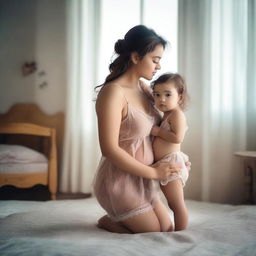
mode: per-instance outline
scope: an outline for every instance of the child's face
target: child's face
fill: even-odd
[[[155,85],[153,92],[154,100],[156,106],[160,111],[165,112],[170,111],[174,109],[179,108],[179,104],[180,96],[177,91],[173,82],[166,82],[164,83],[163,83]]]

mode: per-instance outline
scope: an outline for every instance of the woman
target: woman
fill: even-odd
[[[141,77],[150,80],[160,68],[160,61],[166,45],[166,41],[152,30],[142,25],[138,25],[129,30],[123,39],[116,42],[115,51],[118,56],[110,65],[110,72],[100,90],[96,103],[100,145],[103,157],[101,161],[95,178],[94,191],[98,201],[108,214],[99,220],[98,226],[109,231],[123,233],[133,233],[165,231],[173,231],[172,225],[166,209],[158,197],[158,180],[164,179],[178,171],[177,167],[166,163],[152,166],[154,159],[152,145],[152,138],[150,134],[153,125],[158,124],[161,118],[153,106],[153,100],[148,88],[140,79]]]

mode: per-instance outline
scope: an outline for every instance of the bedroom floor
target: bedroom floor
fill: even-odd
[[[41,185],[37,185],[31,188],[17,188],[13,186],[6,186],[0,187],[0,200],[17,200],[38,201],[45,201],[50,200],[50,194],[46,186]],[[77,193],[58,193],[57,196],[57,200],[74,199],[82,199],[87,198],[91,196],[91,194]]]

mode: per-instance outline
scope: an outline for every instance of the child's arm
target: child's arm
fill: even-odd
[[[172,143],[176,143],[179,144],[183,141],[187,127],[186,118],[183,112],[179,110],[176,110],[171,113],[168,119],[169,124],[170,122],[171,127],[171,131],[168,131],[157,126],[154,126],[151,133],[152,135],[160,137],[163,139]]]

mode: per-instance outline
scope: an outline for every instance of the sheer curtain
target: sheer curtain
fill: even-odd
[[[68,99],[67,108],[65,143],[64,149],[63,164],[60,183],[60,191],[65,192],[81,192],[86,193],[91,192],[91,185],[97,166],[100,156],[97,133],[97,125],[95,109],[93,99],[95,98],[93,86],[103,83],[105,78],[109,74],[108,65],[113,57],[114,45],[117,39],[122,38],[125,32],[132,27],[141,23],[153,28],[171,42],[171,47],[166,54],[162,64],[163,72],[171,68],[174,72],[177,67],[176,59],[177,17],[177,0],[149,0],[145,1],[141,0],[119,1],[121,0],[73,0],[67,2],[68,22],[68,49],[69,53],[68,70],[68,91],[67,95]]]
[[[98,84],[102,83],[109,72],[108,67],[110,61],[113,57],[114,49],[114,44],[118,38],[122,38],[127,31],[132,27],[139,24],[143,24],[153,29],[171,43],[167,48],[161,61],[161,70],[158,74],[170,71],[177,72],[177,12],[178,0],[131,0],[127,1],[121,0],[101,0],[101,13],[100,11],[101,23],[99,53],[100,59],[98,67],[99,70],[98,75]]]
[[[236,0],[203,0],[179,0],[179,59],[178,70],[186,76],[191,97],[190,108],[187,115],[191,129],[186,138],[184,150],[190,155],[192,164],[191,178],[185,192],[192,198],[208,201],[238,203],[243,200],[243,174],[241,162],[233,156],[233,152],[249,149],[256,149],[255,136],[252,131],[255,124],[256,111],[254,102],[256,89],[255,80],[255,8],[254,1]]]
[[[99,152],[97,130],[95,116],[94,90],[93,89],[96,84],[97,70],[97,56],[98,37],[100,29],[99,24],[100,20],[98,16],[98,12],[100,5],[98,0],[93,1],[87,0],[78,0],[74,1],[67,1],[68,47],[68,79],[67,108],[63,162],[60,184],[60,192],[80,192],[87,193],[91,192],[91,181],[99,159]]]

